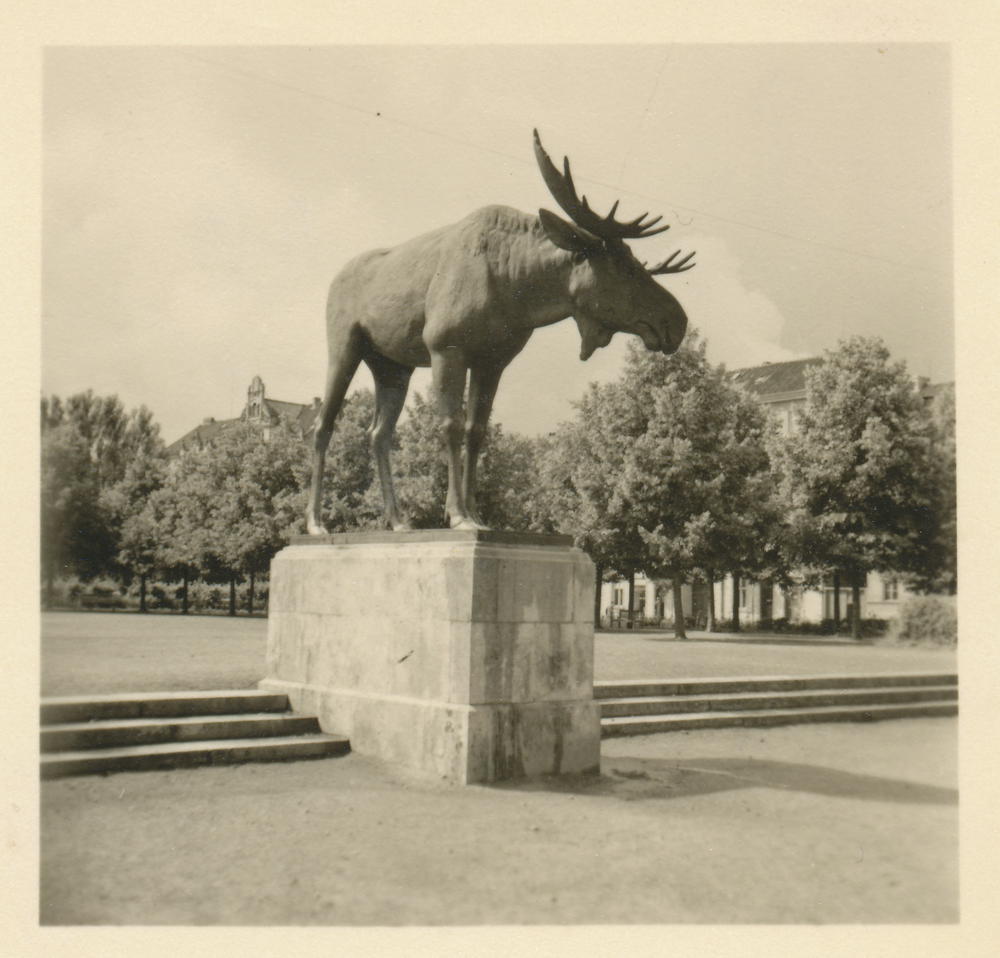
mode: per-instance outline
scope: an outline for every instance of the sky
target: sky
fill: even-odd
[[[212,47],[49,47],[43,67],[42,393],[64,397],[89,388],[151,409],[169,444],[207,418],[238,417],[251,379],[259,374],[271,399],[307,403],[321,394],[326,362],[324,304],[330,281],[352,257],[457,221],[480,206],[499,202],[527,212],[556,207],[538,172],[530,142],[535,127],[554,161],[569,155],[578,188],[601,214],[619,199],[619,218],[662,213],[669,232],[630,244],[639,259],[657,263],[675,250],[696,251],[696,269],[659,279],[681,302],[713,361],[731,368],[819,355],[851,335],[879,336],[914,376],[954,380],[951,161],[951,66],[946,43],[733,45]],[[613,380],[621,371],[627,334],[582,363],[575,323],[567,321],[539,331],[503,375],[492,418],[510,432],[543,434],[569,418],[589,382]],[[417,371],[412,389],[428,394],[430,372]],[[364,366],[354,386],[371,387]]]

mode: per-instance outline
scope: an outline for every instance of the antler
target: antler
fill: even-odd
[[[671,262],[682,252],[678,250],[659,265],[647,271],[652,275],[657,275],[682,272],[692,268],[697,264],[684,265],[696,254],[693,251],[677,263],[671,266]]]
[[[544,180],[551,193],[560,206],[577,225],[603,238],[632,239],[648,237],[669,230],[669,224],[655,229],[651,228],[663,218],[658,216],[648,222],[643,222],[648,214],[644,213],[632,221],[622,223],[613,219],[618,205],[617,200],[606,217],[601,217],[590,208],[585,197],[579,197],[572,179],[568,157],[564,157],[564,173],[559,172],[542,146],[536,129],[534,133],[534,148],[537,161]]]

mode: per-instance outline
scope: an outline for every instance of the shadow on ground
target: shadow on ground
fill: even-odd
[[[766,788],[859,800],[924,805],[958,805],[958,790],[804,764],[747,758],[694,758],[674,761],[643,758],[619,757],[603,761],[600,775],[561,776],[492,786],[501,789],[530,792],[544,791],[637,801],[653,799],[677,799],[748,788]]]
[[[884,641],[870,638],[854,639],[847,634],[824,635],[768,632],[730,632],[725,630],[709,632],[702,629],[687,629],[685,638],[679,639],[672,629],[653,628],[627,629],[602,629],[595,629],[595,635],[612,638],[620,637],[655,643],[677,643],[681,645],[690,645],[696,643],[707,643],[723,645],[790,645],[806,647],[842,646],[859,648],[883,643]]]
[[[703,634],[689,633],[685,639],[678,639],[674,634],[652,633],[645,634],[641,632],[629,633],[632,638],[657,643],[675,643],[684,644],[701,643],[745,645],[785,645],[807,647],[838,646],[859,647],[870,646],[876,644],[868,639],[857,640],[834,636],[821,637],[817,636],[790,636],[774,634],[759,634],[751,635],[707,633]],[[614,636],[616,633],[607,632],[602,634]]]

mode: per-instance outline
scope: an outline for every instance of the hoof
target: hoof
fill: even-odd
[[[490,531],[488,526],[467,517],[456,520],[452,519],[449,524],[453,530],[466,531]]]

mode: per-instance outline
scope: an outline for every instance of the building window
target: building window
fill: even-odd
[[[883,600],[888,601],[893,601],[898,600],[898,583],[894,581],[885,581],[883,584]]]
[[[617,587],[613,589],[613,606],[622,606],[624,603],[624,590]]]

